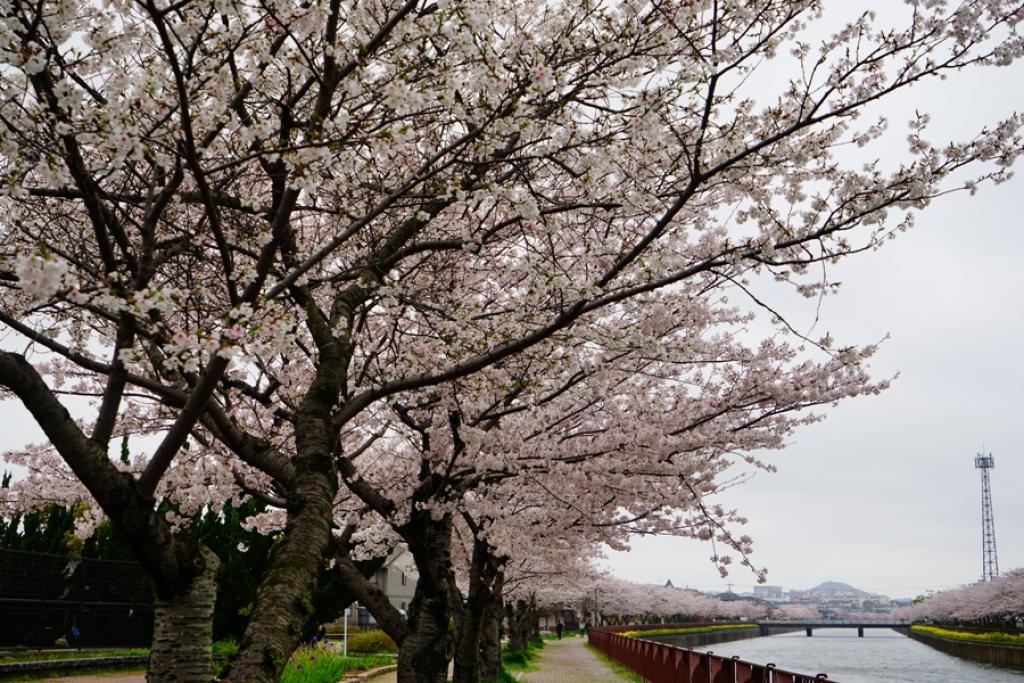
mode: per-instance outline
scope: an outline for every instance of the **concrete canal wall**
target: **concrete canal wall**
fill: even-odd
[[[992,643],[975,643],[931,635],[913,631],[908,628],[898,630],[911,638],[945,653],[966,659],[993,664],[1013,669],[1024,670],[1024,647]]]

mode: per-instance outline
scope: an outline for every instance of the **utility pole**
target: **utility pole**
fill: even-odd
[[[991,493],[990,470],[994,468],[994,457],[990,454],[978,453],[975,458],[975,467],[981,471],[982,494],[982,582],[987,582],[999,576]]]

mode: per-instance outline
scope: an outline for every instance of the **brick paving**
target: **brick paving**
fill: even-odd
[[[626,679],[618,675],[599,660],[595,654],[585,647],[586,639],[570,638],[559,640],[546,640],[545,645],[533,663],[536,670],[516,675],[523,683],[620,683]]]

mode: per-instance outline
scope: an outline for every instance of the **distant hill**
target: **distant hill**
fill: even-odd
[[[871,594],[853,587],[845,583],[833,581],[826,581],[808,590],[809,593],[826,593],[839,592],[850,593],[862,596],[867,596]]]

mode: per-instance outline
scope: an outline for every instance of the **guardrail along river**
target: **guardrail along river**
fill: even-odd
[[[738,656],[747,661],[763,663],[772,662],[782,669],[808,674],[825,673],[839,683],[1024,683],[1024,672],[969,661],[945,654],[888,629],[866,629],[864,638],[858,638],[856,629],[816,629],[812,638],[801,632],[729,642],[693,649],[712,652],[721,656]],[[672,642],[671,636],[659,636],[656,640]]]

